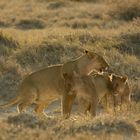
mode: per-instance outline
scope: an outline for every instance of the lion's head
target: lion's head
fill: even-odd
[[[114,90],[114,95],[118,95],[116,94],[121,93],[124,91],[128,77],[126,76],[121,76],[113,74],[112,74],[110,78],[111,78],[112,86],[113,92]]]
[[[95,70],[101,72],[108,68],[109,66],[105,59],[103,57],[96,53],[91,51],[87,51],[86,49],[84,56],[83,54],[83,58],[81,57],[82,58],[81,61],[81,65],[85,66],[82,68],[84,69],[81,69],[81,71],[83,70],[85,73],[89,73],[89,74],[93,71]]]
[[[83,55],[76,59],[68,62],[64,63],[62,69],[62,76],[65,72],[66,73],[70,75],[72,75],[74,70],[75,71],[77,72],[77,74],[82,75],[89,75],[92,71],[96,70],[97,71],[102,71],[109,67],[108,63],[106,62],[104,58],[96,53],[89,51],[85,51]]]

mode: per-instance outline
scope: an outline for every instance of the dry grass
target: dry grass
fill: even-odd
[[[53,140],[60,139],[66,139],[64,140],[71,139],[75,139],[77,140],[81,138],[84,139],[90,139],[94,138],[102,140],[104,139],[106,140],[110,139],[108,138],[117,140],[118,138],[123,140],[124,139],[136,139],[139,137],[136,123],[138,121],[134,122],[130,121],[130,118],[126,117],[125,118],[118,116],[114,117],[114,116],[107,115],[103,115],[95,118],[94,119],[90,117],[84,116],[80,116],[76,115],[67,120],[63,120],[62,118],[47,118],[46,120],[42,121],[38,120],[35,116],[28,114],[21,114],[21,115],[9,117],[7,121],[1,121],[0,124],[2,128],[1,134],[3,133],[4,135],[0,135],[2,140],[3,138],[7,139],[13,137],[11,138],[17,139],[20,137],[25,140],[27,135],[29,139],[35,139],[35,138],[39,139],[39,140],[43,138],[46,139],[55,139]],[[25,137],[24,135],[26,132],[26,136]]]
[[[139,139],[140,127],[139,123],[140,112],[139,108],[140,96],[140,21],[140,6],[138,0],[126,0],[122,1],[118,0],[114,2],[107,0],[71,0],[67,1],[61,0],[19,0],[1,0],[0,3],[0,100],[7,100],[15,96],[18,87],[23,78],[28,74],[41,68],[54,64],[62,63],[77,57],[81,55],[84,49],[87,49],[95,51],[104,56],[109,63],[113,71],[118,74],[124,74],[128,75],[132,95],[133,107],[130,112],[124,111],[124,113],[118,111],[118,115],[109,119],[102,115],[94,119],[89,117],[83,117],[84,119],[80,116],[73,116],[68,120],[62,120],[62,118],[49,118],[45,121],[41,122],[31,115],[9,117],[8,120],[0,122],[1,131],[0,132],[0,139],[40,139],[78,139],[98,139],[127,139],[126,132],[133,133],[137,133],[137,136],[132,137],[132,139]],[[125,120],[122,118],[128,118]]]
[[[139,0],[122,0],[124,1],[117,0],[116,2],[115,0],[115,4],[113,1],[113,10],[110,11],[112,12],[110,12],[113,17],[118,18],[122,20],[128,20],[126,21],[133,20],[135,18],[140,17],[140,5]]]
[[[30,20],[32,19],[25,19],[21,20],[18,24],[17,22],[17,26],[16,24],[17,28],[24,29],[22,30],[29,29],[41,29],[45,28],[45,23],[43,21],[34,19]]]

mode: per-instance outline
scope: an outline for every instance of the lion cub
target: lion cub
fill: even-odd
[[[108,103],[107,96],[111,96],[113,100],[114,98],[114,96],[119,93],[123,91],[124,91],[125,86],[127,78],[126,76],[121,76],[113,74],[105,73],[100,74],[98,73],[93,75],[85,76],[80,76],[74,72],[73,76],[70,76],[66,74],[64,76],[65,80],[65,84],[67,88],[73,92],[69,92],[69,94],[73,94],[75,92],[78,99],[80,103],[84,105],[84,110],[85,114],[88,110],[94,117],[96,113],[96,108],[98,103],[105,99],[105,103],[104,106],[107,110]]]
[[[131,97],[130,99],[131,94],[129,84],[127,80],[124,88],[124,90],[122,90],[122,91],[115,94],[114,99],[114,106],[117,107],[115,106],[120,106],[120,110],[122,110],[122,105],[125,104],[127,109],[130,109],[131,105]]]
[[[101,73],[103,74],[98,74],[92,75],[94,81],[96,86],[96,88],[99,98],[100,101],[98,101],[105,104],[103,105],[107,112],[108,110],[108,106],[111,100],[112,103],[113,101],[113,108],[115,109],[116,106],[118,101],[115,99],[119,99],[117,98],[120,97],[122,93],[126,90],[127,84],[128,86],[127,79],[128,79],[127,76],[123,76],[117,75],[113,73],[109,74],[111,73]]]

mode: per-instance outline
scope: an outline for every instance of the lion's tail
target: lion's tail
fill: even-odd
[[[0,105],[0,109],[5,108],[6,108],[15,104],[18,103],[19,99],[20,101],[20,97],[18,95],[17,97],[11,100],[4,104]]]

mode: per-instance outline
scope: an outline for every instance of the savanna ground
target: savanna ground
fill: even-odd
[[[87,116],[75,114],[73,113],[70,119],[64,120],[59,116],[55,115],[52,119],[48,117],[45,121],[40,121],[32,113],[18,115],[14,107],[9,109],[0,111],[0,140],[18,139],[25,140],[25,139],[50,140],[54,139],[81,140],[99,139],[104,140],[123,140],[140,139],[140,1],[138,0],[57,0],[0,0],[0,99],[1,103],[15,97],[18,86],[26,75],[50,65],[67,62],[69,60],[76,58],[81,55],[84,49],[92,50],[104,56],[110,65],[111,68],[115,73],[128,75],[132,95],[132,109],[127,111],[124,106],[123,111],[118,111],[115,115],[111,114],[101,113],[94,118]],[[55,110],[48,109],[50,112]]]

